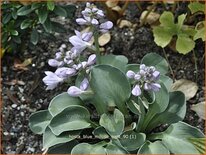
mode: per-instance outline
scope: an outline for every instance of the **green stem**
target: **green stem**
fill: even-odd
[[[99,35],[97,31],[95,31],[94,34],[94,39],[96,51],[97,60],[97,64],[100,64],[100,53],[99,42],[98,41]]]
[[[163,52],[166,60],[168,64],[170,71],[172,75],[173,81],[175,80],[175,76],[172,68],[170,64],[166,53],[164,48],[163,47]]]
[[[198,76],[198,72],[197,59],[194,49],[193,50],[193,55],[195,63],[195,67],[196,73],[195,74],[196,78],[196,82],[197,82]]]
[[[136,4],[139,10],[142,12],[143,9],[142,8],[139,1],[135,1]]]

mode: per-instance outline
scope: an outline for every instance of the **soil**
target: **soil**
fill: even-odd
[[[16,54],[6,54],[2,60],[2,113],[2,126],[3,130],[2,133],[3,143],[2,154],[19,154],[42,153],[41,149],[42,147],[42,136],[33,134],[28,127],[28,118],[33,112],[44,109],[47,109],[49,103],[53,97],[62,92],[67,90],[67,86],[64,85],[52,91],[46,91],[42,79],[45,76],[44,71],[51,70],[54,68],[49,67],[47,63],[48,59],[53,57],[59,46],[64,43],[68,46],[68,50],[71,46],[67,39],[74,34],[73,30],[78,27],[79,29],[81,28],[72,21],[60,19],[54,19],[64,23],[67,32],[63,34],[57,34],[56,36],[57,40],[53,41],[42,39],[38,46],[31,50],[28,48]],[[169,62],[173,70],[176,80],[183,78],[196,82],[197,82],[199,88],[197,94],[187,102],[187,113],[184,121],[204,131],[204,121],[199,118],[196,113],[191,110],[191,105],[204,101],[204,68],[205,62],[203,58],[205,46],[203,42],[197,41],[195,51],[197,56],[198,72],[195,70],[194,59],[192,52],[186,55],[182,55],[175,52],[169,48],[165,48]],[[162,49],[155,44],[151,29],[148,25],[141,27],[136,27],[136,29],[126,28],[121,29],[115,26],[111,32],[112,40],[103,48],[109,53],[122,54],[128,57],[130,63],[139,63],[144,55],[150,52],[154,52],[164,56]],[[130,4],[123,19],[126,19],[138,25],[140,14],[136,5]],[[14,63],[19,61],[23,62],[27,58],[32,58],[32,63],[26,67],[29,70],[15,69]],[[81,2],[79,10],[83,4]],[[78,11],[76,15],[80,15]],[[159,9],[161,12],[161,7]]]

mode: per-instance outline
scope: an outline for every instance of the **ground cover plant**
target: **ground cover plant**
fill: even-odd
[[[32,131],[37,134],[43,134],[43,153],[89,154],[130,154],[128,153],[137,154],[200,154],[205,152],[204,143],[204,134],[198,129],[182,121],[186,113],[186,102],[185,95],[179,91],[171,91],[171,86],[173,82],[167,75],[169,66],[166,60],[157,54],[153,53],[146,54],[139,63],[133,64],[129,64],[127,58],[122,55],[115,55],[109,54],[105,55],[101,55],[98,39],[100,34],[108,32],[113,27],[113,23],[105,18],[104,12],[91,3],[86,3],[86,8],[81,12],[83,17],[75,19],[78,24],[83,26],[88,25],[90,29],[86,32],[82,32],[75,30],[75,35],[70,37],[69,41],[73,46],[68,52],[66,49],[66,44],[61,45],[54,58],[48,61],[49,66],[57,68],[54,72],[50,71],[45,71],[46,76],[43,79],[47,90],[52,90],[66,82],[69,87],[67,91],[60,94],[52,99],[47,110],[38,111],[31,115],[29,119],[29,125]],[[165,123],[169,126],[162,132],[154,130]],[[85,135],[93,140],[85,139]]]

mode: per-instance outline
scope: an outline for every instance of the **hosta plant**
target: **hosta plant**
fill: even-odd
[[[43,81],[47,86],[46,90],[51,90],[59,87],[61,83],[67,82],[69,86],[68,90],[53,98],[50,103],[48,109],[39,111],[31,115],[29,121],[29,125],[32,131],[37,134],[43,134],[43,152],[50,154],[142,154],[167,154],[174,153],[195,154],[204,153],[204,134],[196,128],[181,121],[185,118],[186,108],[186,103],[184,94],[178,91],[172,92],[170,90],[172,80],[167,76],[168,66],[167,62],[160,56],[154,53],[150,53],[143,57],[142,61],[137,64],[128,64],[128,60],[125,56],[119,55],[101,55],[99,51],[98,37],[100,33],[106,32],[113,27],[112,22],[105,20],[103,11],[98,9],[93,4],[87,3],[85,10],[82,11],[83,18],[76,18],[78,24],[90,27],[90,31],[82,33],[76,30],[75,35],[69,38],[73,46],[69,51],[66,45],[62,45],[59,49],[54,58],[48,61],[49,65],[57,68],[55,72],[47,71]],[[162,125],[167,125],[162,130]],[[94,46],[91,40],[94,38]]]

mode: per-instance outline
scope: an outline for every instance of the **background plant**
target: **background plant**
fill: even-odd
[[[98,38],[98,34],[109,30],[113,26],[109,21],[103,21],[104,13],[91,4],[87,3],[86,9],[82,11],[83,18],[79,18],[75,21],[82,25],[87,25],[91,28],[89,32],[83,33],[76,31],[74,36],[70,37],[70,41],[74,46],[69,52],[63,44],[54,58],[50,60],[48,64],[58,68],[54,73],[47,71],[44,81],[48,89],[53,89],[58,86],[61,82],[65,82],[72,77],[76,77],[75,84],[71,83],[68,91],[56,96],[50,103],[48,110],[42,110],[31,115],[29,125],[32,131],[37,134],[43,134],[43,150],[48,153],[87,154],[126,154],[130,153],[147,154],[168,154],[172,153],[177,154],[196,154],[205,152],[204,143],[204,134],[199,130],[181,121],[184,119],[186,111],[186,105],[184,93],[178,91],[172,92],[170,90],[172,80],[166,75],[168,71],[168,65],[166,60],[160,56],[154,53],[150,53],[143,57],[140,64],[129,64],[126,57],[119,55],[106,55],[102,56],[99,52]],[[164,132],[158,132],[153,129],[166,124],[170,125]],[[88,56],[83,52],[87,49],[95,54]],[[88,139],[84,139],[85,135],[94,138],[88,143]],[[95,41],[95,47],[90,41],[93,34]]]
[[[64,27],[60,23],[52,21],[52,18],[59,16],[67,18],[72,18],[76,8],[74,5],[61,5],[56,3],[52,1],[46,2],[36,2],[23,4],[19,2],[3,2],[1,7],[2,15],[2,48],[3,54],[6,50],[8,52],[17,50],[21,49],[20,47],[24,46],[26,40],[28,39],[30,43],[30,47],[37,44],[39,40],[40,40],[44,37],[49,36],[55,32],[65,32]]]

